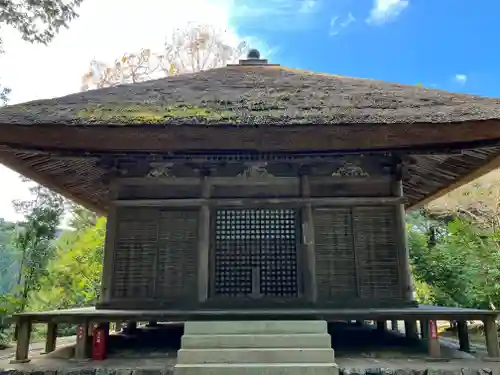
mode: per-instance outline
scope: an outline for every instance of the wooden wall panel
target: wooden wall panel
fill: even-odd
[[[351,208],[333,208],[331,209],[316,209],[313,213],[314,221],[316,268],[316,274],[318,297],[319,300],[331,300],[347,298],[355,298],[357,295],[356,272],[355,256],[353,245],[353,230],[351,220]]]
[[[154,295],[154,276],[156,260],[158,231],[159,231],[158,220],[158,211],[154,209],[134,208],[129,208],[125,209],[119,209],[117,215],[117,226],[115,244],[114,269],[113,278],[112,298],[124,299],[127,298],[152,298]]]
[[[399,283],[398,258],[397,246],[398,246],[396,223],[396,207],[378,207],[357,207],[353,209],[353,227],[357,258],[359,263],[360,297],[365,298],[399,299],[403,297]]]
[[[163,210],[159,208],[139,208],[119,208],[117,215],[117,226],[115,242],[114,269],[112,280],[112,294],[111,303],[115,300],[136,300],[156,299],[159,303],[168,302],[185,301],[193,295],[196,299],[197,277],[197,266],[198,210]]]
[[[318,299],[319,303],[328,303],[347,306],[350,300],[399,300],[403,298],[398,267],[398,232],[395,228],[396,222],[395,212],[396,208],[392,206],[368,207],[324,208],[314,210],[315,251]]]
[[[158,255],[156,279],[156,291],[155,296],[162,299],[181,299],[191,296],[195,299],[197,298],[197,262],[198,230],[199,210],[183,211],[176,211],[170,210],[161,212],[160,223],[160,230],[158,248]]]

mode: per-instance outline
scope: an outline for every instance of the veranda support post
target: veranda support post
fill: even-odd
[[[91,337],[89,334],[90,321],[86,320],[77,328],[77,337],[75,349],[75,359],[80,360],[89,358],[90,354],[91,341]]]
[[[30,340],[32,328],[32,324],[31,320],[24,318],[20,318],[16,325],[17,331],[17,342],[15,360],[11,361],[11,363],[25,363],[30,361],[28,358]]]
[[[50,321],[47,325],[47,329],[45,347],[45,353],[50,353],[54,351],[56,347],[57,337],[57,331],[58,327],[57,323],[51,322]]]
[[[484,325],[486,345],[487,349],[488,355],[491,359],[496,359],[500,356],[497,326],[494,316],[489,316],[483,320]]]
[[[376,323],[377,330],[382,332],[387,330],[387,322],[384,320],[377,320]]]
[[[470,352],[470,342],[468,330],[467,321],[463,320],[459,320],[457,324],[457,333],[459,341],[460,346],[460,350],[466,352]]]
[[[418,334],[416,320],[412,319],[406,319],[405,322],[405,334],[408,339],[412,339],[413,340],[418,339]]]
[[[429,324],[427,319],[421,319],[420,322],[420,327],[422,341],[428,338],[429,334]]]
[[[425,330],[427,335],[426,339],[427,343],[429,360],[438,360],[442,359],[441,354],[439,338],[437,328],[436,320],[428,319],[425,323],[426,328]]]

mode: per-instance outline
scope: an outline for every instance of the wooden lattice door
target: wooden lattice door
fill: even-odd
[[[298,226],[298,215],[296,210],[290,209],[224,209],[216,211],[214,230],[215,242],[214,240],[213,292],[214,296],[231,297],[243,296],[256,297],[297,297],[299,293],[297,250]]]

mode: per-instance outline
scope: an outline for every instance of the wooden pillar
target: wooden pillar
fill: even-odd
[[[396,331],[398,331],[398,321],[396,320],[391,320],[391,330]]]
[[[129,322],[128,321],[126,325],[125,332],[128,334],[132,334],[136,332],[137,330],[137,322],[133,321]]]
[[[397,209],[396,214],[396,220],[398,240],[398,265],[400,282],[402,293],[404,300],[409,302],[413,300],[413,291],[408,247],[408,243],[405,219],[405,209],[404,204],[400,204]],[[393,195],[397,197],[404,197],[401,170],[401,164],[397,169],[398,171],[393,182]]]
[[[305,279],[304,281],[306,297],[308,301],[315,303],[317,300],[316,266],[314,228],[314,222],[312,208],[311,204],[306,204],[302,211],[302,224],[303,238],[305,250],[305,260],[306,268],[304,273]],[[300,180],[301,192],[302,197],[305,198],[310,197],[310,186],[309,177],[306,175],[302,175]]]
[[[31,361],[28,358],[30,340],[31,336],[32,326],[31,320],[21,318],[16,325],[17,327],[17,338],[15,359],[9,363],[25,363]]]
[[[376,323],[377,331],[386,331],[387,327],[386,322],[385,320],[377,320]]]
[[[118,197],[118,186],[116,183],[112,183],[110,188],[109,197],[109,205],[107,215],[105,240],[103,266],[101,280],[101,302],[109,302],[112,298],[113,268],[115,253],[116,228],[117,224],[117,207],[112,201]]]
[[[210,209],[208,205],[201,205],[199,216],[198,247],[198,301],[201,303],[205,302],[208,298],[209,294],[209,272],[210,266],[209,262],[210,256]],[[202,198],[209,199],[211,189],[208,178],[205,176],[202,181]]]
[[[500,356],[497,327],[494,316],[490,316],[483,319],[485,334],[486,346],[489,358],[496,358],[500,357]]]
[[[428,320],[427,327],[428,334],[427,337],[427,342],[429,359],[440,359],[441,357],[440,346],[438,334],[437,329],[437,325],[435,320]]]
[[[363,320],[356,320],[355,323],[356,326],[363,326],[364,322]]]
[[[90,324],[91,323],[87,320],[77,327],[77,334],[75,350],[75,359],[79,360],[83,360],[89,358],[90,354],[91,342],[91,337],[89,334]]]
[[[420,321],[420,326],[421,336],[422,340],[427,339],[429,336],[429,322],[427,319],[423,319],[421,320]]]
[[[416,320],[412,319],[406,319],[405,322],[405,332],[406,338],[414,340],[419,338],[418,335]]]
[[[463,320],[459,320],[457,323],[457,333],[459,341],[460,346],[460,350],[466,352],[470,352],[470,342],[467,324],[467,321]]]
[[[47,325],[47,329],[45,347],[45,353],[50,353],[54,351],[56,347],[57,335],[57,329],[58,327],[56,323],[50,322]]]

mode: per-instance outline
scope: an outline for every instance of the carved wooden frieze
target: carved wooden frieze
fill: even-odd
[[[339,177],[369,177],[369,173],[368,173],[361,167],[353,163],[349,162],[345,162],[344,164],[337,169],[332,173],[332,176]]]
[[[171,178],[196,178],[206,174],[215,177],[232,177],[244,179],[256,179],[279,177],[297,177],[302,174],[313,176],[330,176],[351,178],[356,177],[372,177],[390,174],[394,164],[388,157],[356,156],[342,156],[327,158],[319,158],[305,157],[301,159],[279,160],[252,160],[242,161],[238,160],[230,161],[225,160],[205,162],[198,160],[176,160],[148,157],[128,157],[122,160],[117,160],[113,167],[108,167],[112,175],[124,177]]]
[[[247,164],[247,168],[242,172],[237,175],[237,177],[242,178],[254,178],[271,177],[275,177],[270,173],[268,172],[267,167],[267,162],[263,162],[265,163],[257,163]]]
[[[151,163],[150,165],[150,169],[147,175],[148,178],[155,178],[170,177],[174,177],[172,173],[173,163],[166,163],[159,162],[155,163]]]

